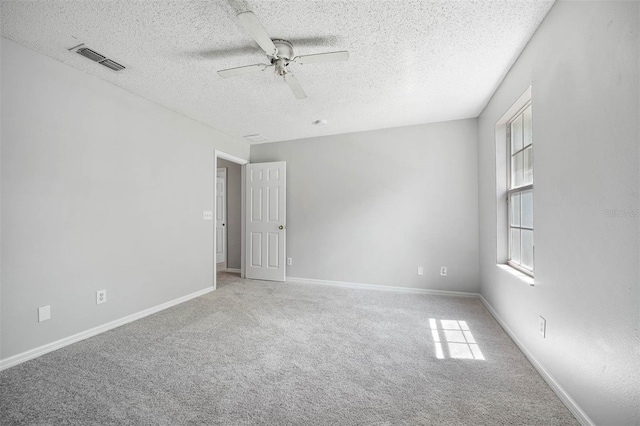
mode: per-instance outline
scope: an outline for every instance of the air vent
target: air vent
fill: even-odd
[[[124,69],[126,68],[124,66],[117,63],[116,62],[109,59],[107,59],[105,60],[100,62],[100,64],[105,66],[115,71],[118,71]]]
[[[88,48],[82,48],[77,50],[77,53],[94,61],[98,62],[107,59],[106,57]]]
[[[261,142],[265,142],[269,140],[265,137],[259,134],[253,134],[251,135],[246,135],[243,137],[247,139],[250,141],[256,143]]]
[[[93,50],[86,47],[81,47],[76,50],[77,53],[102,65],[110,69],[115,71],[119,71],[125,69],[126,67],[120,64]],[[78,45],[83,46],[84,44]]]

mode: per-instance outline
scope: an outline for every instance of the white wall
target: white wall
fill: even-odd
[[[556,3],[482,114],[479,121],[479,176],[481,292],[521,342],[595,424],[622,425],[640,424],[639,335],[640,318],[639,223],[639,145],[640,135],[639,38],[640,2],[585,1]],[[496,156],[495,123],[529,85],[532,85],[535,189],[534,212],[536,271],[533,288],[496,266]],[[544,340],[537,332],[539,314],[547,319],[547,336]],[[607,209],[622,212],[620,217],[607,216]]]
[[[1,162],[2,346],[0,355],[3,359],[142,310],[212,286],[213,282],[213,221],[202,221],[202,210],[213,210],[214,149],[248,159],[248,145],[111,85],[2,38],[2,129]],[[51,305],[52,320],[37,323],[37,307]],[[107,303],[96,307],[95,292],[107,288]]]
[[[251,146],[251,162],[287,161],[287,256],[293,257],[293,265],[287,268],[287,276],[301,278],[431,289],[473,292],[478,292],[477,163],[477,119],[406,127]],[[440,277],[440,266],[448,266],[448,277]],[[417,266],[424,266],[425,276],[417,276]]]
[[[227,262],[227,268],[240,269],[241,265],[241,186],[242,178],[241,180],[242,165],[220,158],[218,160],[218,167],[223,167],[227,168]]]

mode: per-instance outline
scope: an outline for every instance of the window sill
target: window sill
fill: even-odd
[[[497,264],[498,268],[502,269],[530,286],[534,286],[534,278],[512,267],[507,264]]]

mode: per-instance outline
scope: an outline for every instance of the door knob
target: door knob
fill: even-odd
[[[225,226],[224,222],[222,225],[223,226]]]
[[[281,230],[285,229],[284,228],[283,225],[280,225],[279,228]]]

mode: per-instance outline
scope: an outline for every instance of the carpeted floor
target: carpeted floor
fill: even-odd
[[[0,424],[59,425],[254,425],[573,425],[578,423],[477,299],[242,280],[233,274],[221,274],[217,291],[9,369],[0,373]]]

